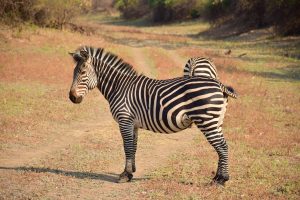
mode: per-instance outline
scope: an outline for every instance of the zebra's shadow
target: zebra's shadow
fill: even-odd
[[[23,171],[39,173],[50,173],[57,174],[61,175],[68,176],[80,179],[88,179],[105,181],[106,182],[117,183],[118,179],[119,179],[119,175],[114,173],[97,173],[87,172],[71,171],[56,169],[47,168],[31,167],[4,167],[0,166],[0,170],[8,170]],[[142,180],[146,180],[150,178],[145,178],[141,177],[143,178],[133,178],[133,182]]]

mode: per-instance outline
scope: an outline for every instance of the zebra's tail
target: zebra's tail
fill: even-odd
[[[223,91],[224,95],[229,96],[233,98],[237,98],[237,94],[234,89],[230,86],[226,86],[221,83],[220,84],[221,90]]]

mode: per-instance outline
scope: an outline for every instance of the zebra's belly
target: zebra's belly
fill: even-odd
[[[191,127],[192,122],[188,116],[184,113],[179,113],[176,115],[171,115],[167,117],[163,117],[163,115],[156,117],[150,118],[147,122],[139,120],[138,121],[137,119],[135,123],[137,127],[155,132],[162,133],[173,133],[181,131],[187,128]]]

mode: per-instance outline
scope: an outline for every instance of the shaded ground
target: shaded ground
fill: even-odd
[[[300,194],[299,172],[300,166],[299,128],[300,98],[299,68],[300,62],[292,56],[286,56],[283,52],[290,52],[294,55],[299,51],[298,47],[299,39],[286,40],[282,38],[256,40],[252,38],[217,40],[193,36],[206,29],[207,25],[199,23],[173,24],[166,26],[122,26],[122,22],[114,23],[99,23],[98,18],[88,21],[95,31],[91,35],[28,27],[21,31],[1,27],[0,34],[0,96],[0,199],[237,199],[297,199]],[[134,66],[138,71],[151,77],[163,79],[181,76],[184,64],[191,56],[206,56],[212,58],[216,65],[222,82],[234,87],[239,93],[239,100],[230,100],[224,126],[225,134],[229,144],[231,179],[224,188],[209,185],[216,168],[217,156],[200,132],[194,127],[178,134],[162,135],[141,130],[140,134],[137,157],[137,170],[133,182],[124,184],[115,183],[118,175],[123,169],[124,158],[121,137],[116,124],[111,117],[107,103],[96,91],[91,92],[81,105],[72,105],[68,99],[68,92],[72,77],[73,63],[67,52],[75,49],[82,44],[103,47],[119,55]],[[230,55],[223,54],[229,49],[233,50]]]

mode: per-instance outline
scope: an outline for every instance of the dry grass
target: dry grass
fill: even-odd
[[[137,27],[101,24],[94,24],[96,19],[89,24],[96,27],[96,35],[89,36],[73,33],[33,27],[26,27],[21,30],[9,30],[4,27],[0,30],[0,92],[1,96],[0,101],[0,197],[6,199],[191,199],[297,199],[300,194],[299,172],[300,160],[299,131],[300,125],[299,60],[282,56],[283,50],[298,52],[289,41],[277,39],[261,41],[229,40],[208,40],[194,35],[208,26],[195,23],[181,24],[172,24],[168,26]],[[72,80],[73,62],[66,53],[75,49],[81,44],[103,47],[121,56],[139,71],[154,78],[170,78],[181,75],[185,62],[192,56],[209,56],[215,63],[222,81],[236,89],[239,95],[237,100],[230,99],[224,125],[224,132],[229,144],[231,178],[225,187],[217,187],[209,184],[216,168],[217,156],[201,134],[195,127],[173,136],[159,135],[141,130],[138,154],[138,170],[135,181],[125,184],[114,184],[123,167],[123,159],[122,141],[116,123],[112,120],[107,103],[96,91],[89,94],[81,105],[72,105],[68,99],[68,90]],[[232,49],[232,55],[223,55],[227,49]],[[248,53],[242,57],[237,56],[243,53]],[[285,44],[279,46],[280,41]]]

